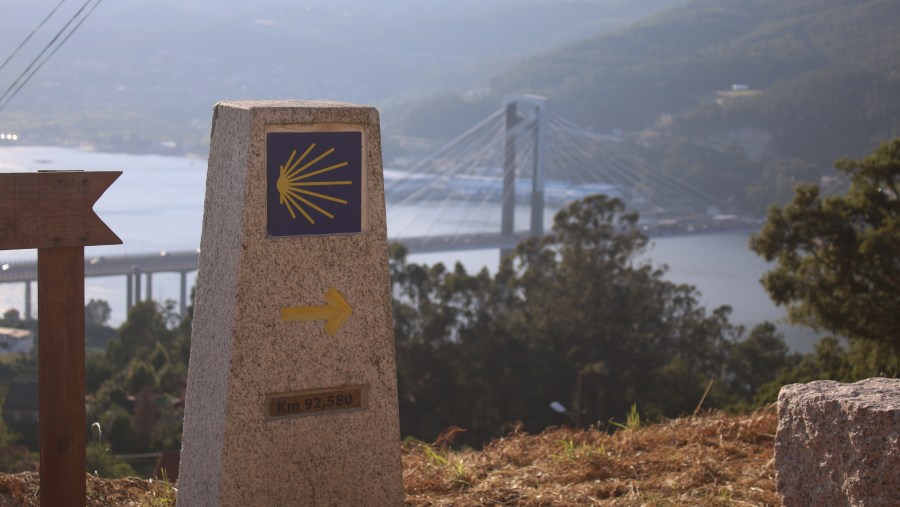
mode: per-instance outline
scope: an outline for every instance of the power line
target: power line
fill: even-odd
[[[49,20],[66,0],[61,0],[38,25],[13,51],[0,66],[0,72],[7,65],[30,39],[34,36],[36,32],[42,28],[45,23]]]
[[[5,92],[0,98],[0,113],[30,80],[39,69],[53,56],[78,29],[94,11],[102,0],[97,0],[93,6],[51,51],[49,55],[45,58],[35,67],[35,65],[75,20],[93,0],[86,0],[84,4],[78,10],[66,23],[54,37]]]

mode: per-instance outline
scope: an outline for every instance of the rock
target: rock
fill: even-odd
[[[779,393],[778,402],[779,421],[775,446],[775,462],[778,492],[785,506],[872,506],[897,507],[900,503],[900,379],[872,378],[848,384],[831,381],[818,381],[784,386]]]

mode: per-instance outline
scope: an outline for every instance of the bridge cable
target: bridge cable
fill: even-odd
[[[501,143],[488,137],[486,145],[487,149],[479,151],[476,158],[470,159],[464,156],[458,158],[457,168],[447,179],[450,191],[454,188],[454,179],[458,184],[463,186],[462,194],[464,198],[461,202],[451,193],[446,193],[440,207],[439,214],[444,215],[448,207],[452,204],[456,208],[462,208],[464,215],[458,222],[452,241],[459,238],[462,227],[470,228],[473,221],[470,217],[475,212],[483,208],[484,206],[502,186],[502,179],[496,178],[495,190],[488,192],[478,207],[469,207],[465,206],[478,194],[478,189],[466,190],[466,178],[482,176],[481,169],[490,159],[494,158],[496,167],[503,166],[500,157],[506,151],[501,149]],[[519,136],[523,131],[532,128],[533,123],[523,122],[511,130],[511,134]],[[519,142],[517,146],[516,158],[521,158],[521,152],[529,150],[529,146]],[[426,235],[430,235],[438,225],[437,220],[426,230]],[[501,129],[500,134],[505,135],[505,129]],[[526,139],[533,137],[528,135]]]
[[[494,149],[493,143],[485,143],[483,139],[468,140],[465,146],[460,147],[459,153],[453,157],[453,165],[440,167],[440,174],[423,184],[401,200],[390,200],[388,209],[401,209],[404,205],[417,206],[422,203],[443,200],[445,204],[442,209],[446,207],[448,182],[456,175],[466,170],[466,161],[482,156],[485,151],[489,152]],[[433,174],[437,172],[434,168],[429,168],[427,164],[417,164],[420,173]],[[412,226],[415,220],[407,222],[407,227],[394,237],[399,237]],[[421,214],[421,210],[416,210],[417,214]],[[433,156],[431,162],[436,162]]]
[[[458,176],[467,169],[469,171],[461,176],[472,176],[474,172],[477,168],[475,164],[469,163],[461,163],[456,166],[457,169],[447,178],[448,188],[451,192],[445,192],[444,197],[437,212],[438,216],[443,216],[448,207],[454,202],[452,191],[453,187],[452,182],[453,178]],[[478,155],[473,161],[477,161],[490,156],[496,152],[496,143],[489,143],[480,148],[476,153]],[[424,236],[430,236],[438,224],[439,220],[433,220],[425,232]],[[465,193],[466,198],[463,203],[467,202],[469,195]]]
[[[492,127],[491,123],[502,117],[503,109],[498,109],[475,125],[452,140],[446,143],[436,151],[427,157],[415,163],[413,166],[405,171],[411,175],[418,174],[423,167],[434,161],[447,152],[457,149],[459,145],[469,142],[473,138],[482,138],[481,130],[488,130]]]
[[[701,189],[688,184],[662,171],[652,169],[647,163],[632,154],[625,153],[621,149],[617,150],[606,150],[605,153],[617,158],[620,163],[624,163],[631,167],[639,167],[646,174],[658,180],[657,190],[666,189],[680,193],[690,201],[695,201],[699,200],[716,205],[724,209],[733,209],[733,206]],[[585,131],[570,121],[554,115],[554,119],[568,128],[571,133],[580,131],[590,137],[597,138],[596,134]]]
[[[470,142],[460,148],[451,160],[450,165],[444,159],[436,161],[433,157],[428,161],[434,163],[430,165],[422,163],[416,164],[417,172],[409,171],[405,177],[399,180],[405,182],[414,181],[421,178],[422,174],[434,175],[430,182],[424,184],[407,196],[400,200],[389,199],[393,204],[402,204],[408,201],[413,202],[424,200],[428,200],[431,192],[441,186],[442,180],[446,180],[464,169],[464,161],[480,151],[491,148],[490,142],[477,144]]]
[[[502,206],[511,191],[514,195],[517,189],[515,184],[505,192],[503,188],[503,178],[496,178],[496,184],[489,186],[490,190],[483,198],[477,207],[471,208],[465,216],[458,224],[455,234],[458,238],[462,226],[467,222],[471,224],[472,222],[489,223],[494,216],[493,212],[485,218],[483,211],[488,203],[500,192],[501,216],[502,222]],[[521,168],[530,166],[526,163],[519,163],[528,161],[529,155],[534,153],[534,134],[537,128],[535,123],[522,122],[521,127],[514,130],[516,137],[516,149],[515,156],[517,172],[520,172]],[[481,216],[481,220],[469,219],[471,215]],[[524,136],[524,143],[519,139]],[[516,181],[522,179],[517,177]]]

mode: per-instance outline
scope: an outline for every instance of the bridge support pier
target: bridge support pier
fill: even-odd
[[[127,285],[126,290],[126,303],[127,313],[131,310],[134,305],[141,301],[141,270],[136,266],[132,268],[132,272],[126,275],[126,281]],[[148,281],[148,293],[150,288],[151,283]]]
[[[514,128],[519,123],[517,102],[513,100],[506,103],[505,110],[505,134],[504,141],[505,145],[501,226],[501,237],[512,237],[514,230],[515,200],[516,154],[516,142]],[[513,252],[508,249],[501,249],[500,254],[501,260]]]
[[[180,315],[183,319],[186,315],[187,285],[187,272],[182,271],[178,274],[180,274]]]
[[[531,221],[530,231],[532,236],[544,236],[545,175],[547,148],[547,137],[549,125],[545,97],[532,97],[531,101],[535,108],[535,125],[534,164],[532,178]]]
[[[24,316],[25,320],[31,320],[31,298],[32,300],[31,291],[31,281],[29,280],[25,282],[25,289],[24,312]]]
[[[139,303],[142,299],[141,298],[141,273],[139,269],[135,267],[134,274],[134,302],[135,304]]]
[[[516,160],[516,135],[514,128],[527,119],[533,122],[535,138],[533,156],[530,230],[531,236],[544,236],[545,184],[545,172],[547,148],[547,134],[549,126],[546,97],[535,95],[513,95],[505,98],[505,147],[503,189],[503,201],[501,225],[501,237],[513,238],[514,232]],[[531,106],[533,115],[529,118],[524,118],[519,113],[519,104]],[[501,249],[501,260],[512,253],[512,249]]]
[[[147,271],[146,276],[146,295],[145,300],[149,301],[153,300],[152,293],[152,273]]]
[[[130,274],[126,274],[126,319],[128,314],[133,306],[133,274],[128,273]]]

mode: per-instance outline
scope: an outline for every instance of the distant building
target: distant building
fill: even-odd
[[[0,353],[26,353],[31,351],[34,346],[34,336],[32,332],[28,330],[0,327]]]
[[[732,84],[731,89],[733,91],[745,91],[750,89],[750,86],[746,84]]]

